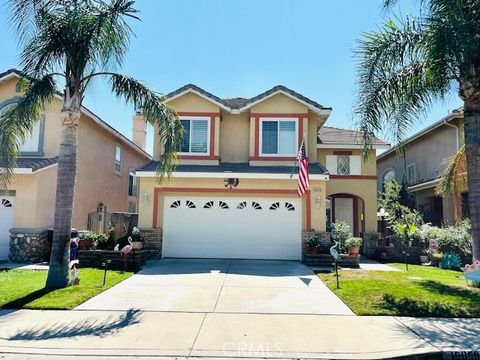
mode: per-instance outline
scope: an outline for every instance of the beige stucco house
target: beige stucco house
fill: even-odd
[[[385,183],[393,179],[401,183],[405,181],[408,185],[407,190],[414,195],[416,208],[423,214],[425,221],[438,225],[443,222],[452,224],[454,220],[454,206],[451,196],[439,196],[435,194],[435,188],[438,183],[442,173],[463,142],[463,111],[459,109],[454,111],[450,114],[410,137],[404,141],[403,153],[397,151],[399,147],[393,147],[377,157],[377,170],[379,175],[377,190],[381,192]],[[463,196],[466,211],[468,206],[467,192]]]
[[[106,204],[108,212],[137,212],[136,182],[133,170],[152,158],[144,150],[145,143],[135,144],[110,126],[89,110],[83,107],[79,124],[78,167],[73,213],[73,226],[79,229],[86,229],[88,213],[95,211],[100,203]],[[14,228],[49,228],[53,226],[56,185],[57,159],[61,137],[61,123],[60,118],[61,100],[59,96],[46,111],[28,139],[21,146],[13,179],[8,188],[0,189],[0,259],[8,257],[9,239],[9,229]],[[20,95],[16,86],[21,74],[15,69],[0,74],[0,113],[16,102]],[[141,139],[145,137],[145,125],[142,129],[134,126],[134,137]]]
[[[362,148],[357,132],[324,126],[332,110],[283,86],[277,86],[253,98],[236,98],[222,99],[194,85],[189,84],[167,95],[166,102],[177,111],[185,130],[184,140],[178,156],[178,165],[169,180],[159,184],[154,171],[162,154],[162,147],[156,135],[154,142],[154,160],[137,169],[136,173],[139,183],[139,225],[144,229],[151,229],[162,242],[162,257],[227,258],[286,259],[301,259],[302,236],[311,231],[326,232],[329,222],[343,220],[350,224],[354,235],[377,230],[376,160],[374,150],[366,163],[362,159]],[[309,162],[310,188],[302,198],[297,195],[298,168],[293,169],[299,146],[304,138]],[[383,141],[377,139],[375,147],[388,147]]]

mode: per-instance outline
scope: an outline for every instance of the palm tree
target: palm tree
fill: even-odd
[[[467,166],[470,213],[472,223],[473,247],[473,256],[480,259],[480,0],[417,0],[421,10],[419,17],[407,17],[387,21],[378,31],[364,34],[356,52],[359,60],[358,69],[358,79],[359,91],[355,111],[360,129],[364,135],[365,149],[371,149],[374,134],[388,128],[395,139],[401,143],[407,132],[418,117],[424,115],[434,101],[441,99],[453,89],[457,90],[460,98],[464,102],[465,147]],[[389,11],[398,2],[395,0],[384,0],[385,9]]]
[[[435,194],[444,196],[447,195],[452,195],[454,207],[454,213],[455,223],[458,224],[462,221],[463,216],[462,211],[462,193],[467,189],[466,170],[467,165],[466,162],[465,145],[463,145],[451,159],[448,165],[442,173],[440,180],[435,189]]]
[[[23,47],[21,54],[21,67],[25,78],[20,81],[23,95],[15,107],[8,111],[0,121],[0,162],[5,170],[1,180],[8,183],[11,179],[19,144],[35,125],[40,115],[58,94],[57,89],[60,84],[63,88],[62,122],[62,137],[59,151],[53,239],[50,267],[46,284],[49,289],[67,286],[70,233],[77,163],[78,122],[81,114],[82,104],[86,91],[94,78],[103,77],[110,82],[112,93],[141,110],[146,120],[158,129],[164,146],[164,155],[158,169],[159,176],[168,175],[172,169],[182,134],[182,127],[175,112],[166,107],[161,97],[133,78],[109,71],[115,66],[120,66],[127,51],[132,32],[126,20],[138,20],[137,11],[134,7],[134,1],[126,0],[10,0],[11,20],[17,31],[19,40]]]

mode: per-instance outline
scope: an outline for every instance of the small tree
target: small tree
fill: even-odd
[[[347,223],[340,221],[341,222],[332,223],[331,228],[331,234],[332,240],[333,240],[339,243],[339,248],[342,249],[347,239],[349,239],[352,235],[350,227]]]

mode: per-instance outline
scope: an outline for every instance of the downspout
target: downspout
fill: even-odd
[[[456,135],[456,151],[457,153],[460,147],[459,140],[459,127],[456,125],[452,125],[454,124],[449,123],[447,119],[446,118],[443,122],[445,125],[455,129]]]

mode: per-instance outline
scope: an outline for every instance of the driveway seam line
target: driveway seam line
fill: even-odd
[[[195,347],[196,342],[203,327],[203,325],[208,314],[209,313],[205,313],[201,322],[197,333],[195,337],[189,352],[187,358],[187,359],[190,358],[193,351]]]
[[[233,260],[229,260],[229,261],[225,274],[225,276],[222,283],[220,287],[220,290],[213,309],[211,313],[215,313],[219,300],[225,284],[226,282],[227,277],[229,273],[229,270],[231,266]]]

